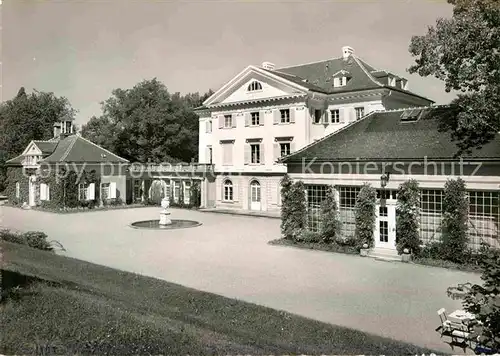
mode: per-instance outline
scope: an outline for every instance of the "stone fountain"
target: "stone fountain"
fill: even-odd
[[[169,201],[167,198],[163,198],[161,201],[161,205],[162,209],[160,213],[160,216],[159,225],[163,225],[163,226],[172,224],[170,217],[171,213],[166,209],[169,207]]]

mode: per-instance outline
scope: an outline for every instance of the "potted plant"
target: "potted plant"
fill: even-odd
[[[411,260],[411,256],[410,251],[408,248],[404,248],[403,251],[402,258],[402,262],[409,262]]]
[[[364,243],[362,246],[362,248],[360,250],[360,255],[364,257],[368,256],[369,248],[368,249],[368,244]]]

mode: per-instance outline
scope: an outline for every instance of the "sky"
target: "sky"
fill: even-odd
[[[384,0],[356,1],[314,0],[290,1],[200,0],[196,1],[68,0],[64,1],[16,0],[0,0],[2,21],[2,100],[8,100],[15,96],[21,85],[29,92],[34,90],[54,92],[58,96],[65,96],[78,111],[76,123],[82,125],[93,115],[101,115],[101,102],[111,97],[114,88],[131,88],[140,81],[156,77],[166,85],[170,92],[205,92],[209,89],[216,90],[250,64],[257,65],[269,61],[280,67],[323,60],[341,56],[341,47],[347,45],[354,48],[355,54],[377,69],[384,69],[408,78],[410,90],[435,100],[438,105],[448,103],[455,95],[444,92],[444,84],[436,79],[407,74],[407,69],[414,61],[407,50],[412,35],[425,35],[428,26],[433,25],[438,17],[450,17],[452,8],[445,1],[415,0]]]

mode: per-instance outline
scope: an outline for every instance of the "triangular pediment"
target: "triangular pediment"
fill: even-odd
[[[34,141],[31,141],[26,148],[22,154],[23,155],[42,155],[42,151],[39,148]]]
[[[217,91],[204,103],[205,105],[224,104],[242,102],[259,99],[285,97],[290,95],[307,93],[307,89],[297,84],[272,74],[273,73],[250,66]]]

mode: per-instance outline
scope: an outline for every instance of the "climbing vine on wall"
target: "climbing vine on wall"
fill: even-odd
[[[421,241],[419,235],[420,203],[420,189],[417,181],[413,179],[403,183],[399,187],[397,195],[396,234],[396,246],[399,254],[403,253],[404,249],[408,249],[412,254],[419,254]]]
[[[27,204],[29,197],[29,181],[27,176],[23,173],[23,169],[20,167],[9,167],[7,170],[7,186],[5,192],[7,196],[9,203],[13,205],[22,205],[25,201]],[[19,198],[16,197],[16,182],[19,182]]]
[[[370,248],[374,246],[374,241],[373,234],[375,226],[376,213],[375,209],[377,196],[376,191],[372,186],[367,183],[365,183],[362,187],[356,199],[355,210],[355,237],[358,247],[362,247],[365,243]]]
[[[291,184],[286,177],[282,181],[282,205],[282,217],[281,227],[283,238],[296,241],[300,239],[303,232],[307,227],[307,210],[305,194],[305,188],[303,182],[299,181]]]

